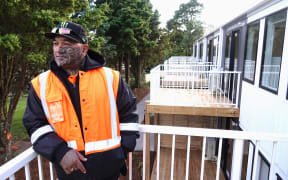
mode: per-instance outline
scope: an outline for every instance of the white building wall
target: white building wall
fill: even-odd
[[[288,100],[286,100],[287,87],[288,83],[288,73],[287,69],[288,65],[288,20],[286,20],[286,28],[282,59],[280,80],[278,94],[271,93],[259,87],[260,71],[262,58],[263,40],[264,36],[265,16],[269,15],[285,8],[288,6],[288,0],[284,1],[275,1],[268,6],[266,6],[260,10],[250,13],[251,17],[248,18],[248,23],[260,19],[260,34],[259,38],[257,62],[254,85],[243,81],[242,90],[240,112],[240,127],[245,131],[267,132],[280,133],[288,133]],[[288,143],[280,143],[277,148],[276,165],[275,173],[278,173],[283,179],[288,179],[288,154],[287,156]],[[272,147],[272,143],[261,143],[260,148],[261,152],[269,162],[271,161]]]
[[[288,133],[288,101],[286,98],[288,82],[288,20],[286,20],[285,40],[284,42],[281,66],[281,72],[279,84],[278,94],[272,93],[259,87],[264,37],[265,17],[288,7],[288,0],[265,0],[266,4],[264,6],[255,8],[248,12],[247,17],[247,24],[255,21],[260,20],[259,38],[258,45],[257,60],[254,85],[243,80],[240,108],[240,119],[239,117],[240,127],[245,131],[268,132],[277,133]],[[288,143],[280,143],[277,147],[276,166],[274,171],[280,175],[284,179],[288,179],[288,156],[287,152],[288,148]],[[260,143],[260,151],[270,163],[271,162],[272,148],[272,143]],[[224,38],[223,30],[225,30],[221,28],[219,30],[219,47],[217,64],[221,64],[221,62],[224,58],[225,54],[223,54],[221,49],[226,47],[223,46]],[[208,38],[207,36],[200,40],[203,45],[203,60],[207,62],[207,50]],[[250,179],[252,165],[251,164],[253,161],[251,153],[249,153],[248,170],[247,178]],[[200,47],[200,43],[196,45]],[[248,150],[252,152],[251,149]]]

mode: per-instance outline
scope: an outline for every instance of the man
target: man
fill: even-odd
[[[53,39],[53,53],[54,57],[50,64],[50,70],[42,73],[32,80],[27,103],[27,107],[23,118],[23,122],[30,136],[35,151],[54,163],[59,179],[64,180],[85,180],[114,180],[118,179],[121,170],[125,170],[126,166],[124,160],[128,152],[133,151],[136,144],[136,137],[138,136],[137,125],[138,116],[136,113],[136,100],[127,84],[123,81],[119,73],[108,68],[103,67],[105,61],[103,57],[97,53],[89,49],[87,36],[85,31],[81,25],[70,22],[61,23],[49,33],[45,34],[46,38]]]

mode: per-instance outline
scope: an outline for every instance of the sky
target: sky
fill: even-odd
[[[202,3],[204,7],[201,14],[200,19],[201,20],[207,25],[211,25],[215,28],[216,28],[224,24],[230,20],[231,20],[260,2],[264,0],[198,0],[198,2]],[[175,11],[179,9],[180,4],[186,3],[190,1],[188,0],[150,0],[153,6],[153,10],[157,9],[159,11],[160,15],[161,27],[165,27],[168,20],[173,18],[174,14]]]

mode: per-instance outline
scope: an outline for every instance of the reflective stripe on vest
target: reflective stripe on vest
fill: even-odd
[[[113,88],[113,74],[111,69],[107,68],[103,68],[106,76],[107,82],[107,86],[110,106],[111,120],[111,126],[112,138],[110,139],[85,143],[85,153],[87,153],[95,151],[99,151],[107,149],[110,149],[117,146],[120,146],[121,138],[120,136],[117,136],[117,110],[115,98]],[[53,123],[52,123],[50,118],[49,111],[46,100],[46,85],[48,76],[50,71],[46,71],[39,76],[40,88],[40,96],[43,109],[46,116],[49,122],[53,129]],[[72,140],[67,142],[68,146],[74,149],[77,149],[77,145],[76,140]]]
[[[112,131],[112,139],[116,138],[117,136],[117,127],[116,110],[116,104],[113,89],[113,75],[111,71],[111,69],[105,68],[104,69],[106,75],[108,90],[109,99],[110,103],[111,123]],[[85,148],[86,150],[86,146],[85,144]],[[109,144],[108,141],[107,143]],[[119,142],[120,144],[120,141]]]
[[[31,138],[31,142],[33,145],[35,141],[36,142],[38,138],[47,133],[52,132],[53,132],[53,130],[50,125],[45,125],[39,128],[35,131],[32,133]]]
[[[46,95],[46,86],[47,78],[50,72],[50,70],[40,74],[39,78],[40,86],[40,96],[43,109],[46,116],[50,123],[50,117],[48,108],[45,95]],[[52,124],[51,122],[50,124]]]

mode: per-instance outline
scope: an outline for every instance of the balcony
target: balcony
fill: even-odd
[[[147,108],[152,110],[150,113],[157,113],[153,110],[158,109],[160,112],[167,113],[172,112],[187,113],[191,115],[202,115],[226,117],[239,117],[239,108],[238,108],[240,80],[241,72],[231,71],[223,71],[216,66],[199,62],[195,64],[167,64],[159,65],[152,69],[150,75],[151,80],[150,85],[150,101]]]
[[[278,151],[277,147],[281,146],[282,143],[287,143],[288,139],[288,134],[262,133],[247,132],[231,130],[224,130],[201,128],[175,127],[167,126],[145,125],[139,125],[140,132],[143,132],[143,175],[142,180],[150,179],[150,174],[144,174],[148,171],[145,163],[147,155],[146,147],[147,143],[146,140],[149,135],[153,135],[158,138],[158,143],[156,151],[155,166],[153,170],[151,179],[189,179],[217,179],[224,179],[221,170],[222,143],[226,140],[233,140],[233,156],[232,158],[230,178],[232,180],[241,180],[241,174],[243,178],[255,180],[257,176],[256,171],[248,172],[244,176],[242,173],[247,171],[241,168],[242,166],[243,158],[245,155],[244,148],[244,141],[255,142],[254,162],[248,162],[248,166],[253,166],[253,170],[259,168],[258,159],[258,152],[263,143],[269,143],[270,147],[269,155],[273,158],[269,159],[271,165],[269,175],[270,180],[274,175],[274,169],[277,168],[277,163],[274,163],[276,159]],[[30,148],[13,159],[0,167],[0,179],[7,179],[11,180],[15,179],[15,173],[24,167],[25,169],[25,179],[31,179],[29,164],[34,159],[38,160],[39,179],[44,179],[43,174],[43,166],[41,162],[41,156],[34,152],[32,148]],[[206,144],[207,138],[216,138],[219,142],[217,157],[215,163],[205,159],[205,153],[207,148]],[[198,152],[199,156],[195,160],[195,151],[191,150],[191,139],[194,137],[199,137],[203,140],[202,147],[202,151]],[[179,136],[184,136],[187,140],[186,149],[179,153],[175,146],[175,139]],[[170,151],[159,146],[163,135],[168,135],[172,136],[172,145]],[[132,154],[129,154],[129,179],[133,180],[132,168],[136,168],[132,164]],[[53,173],[53,166],[50,162],[50,180],[56,179]],[[165,153],[171,155],[167,158],[162,158]]]

